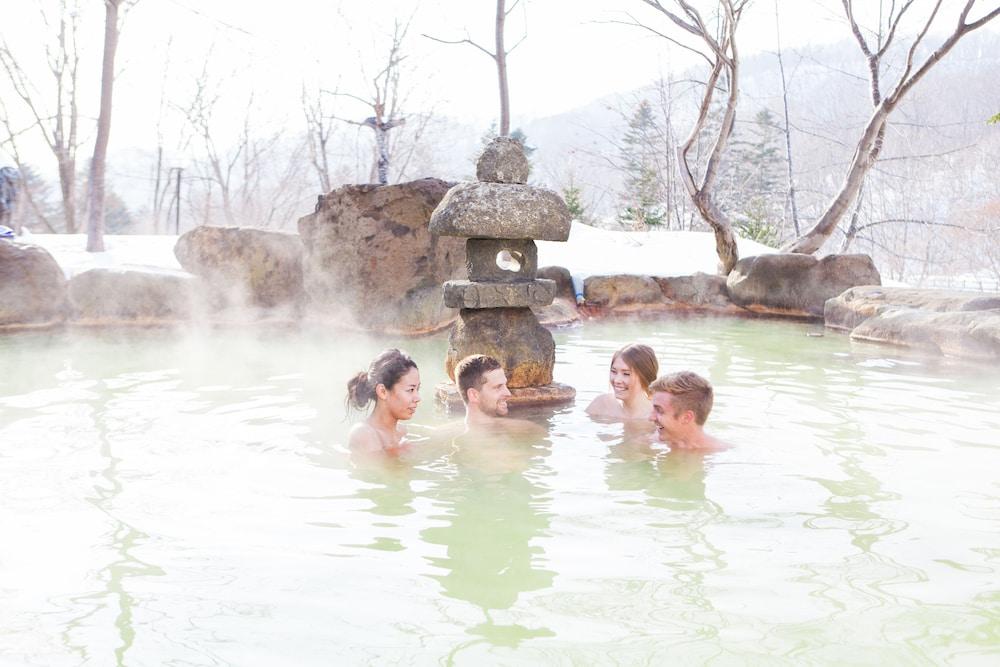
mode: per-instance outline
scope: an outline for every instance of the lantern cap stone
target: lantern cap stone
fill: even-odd
[[[475,238],[514,239],[531,239],[553,241],[567,241],[571,226],[571,215],[564,201],[553,191],[528,185],[476,182],[464,182],[456,185],[449,190],[432,214],[429,227],[431,232],[438,235]]]

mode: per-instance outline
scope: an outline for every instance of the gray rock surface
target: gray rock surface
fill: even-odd
[[[73,323],[83,325],[149,325],[174,323],[190,320],[198,310],[198,278],[188,273],[163,269],[153,270],[95,268],[75,275],[69,282],[68,292]]]
[[[651,276],[631,275],[609,275],[607,276],[590,276],[584,282],[584,294],[586,305],[621,312],[650,312],[666,310],[666,306],[662,290],[656,281]]]
[[[509,137],[496,137],[487,146],[477,161],[477,180],[484,182],[515,184],[526,184],[530,171],[530,165],[519,142]]]
[[[466,241],[466,262],[469,279],[475,281],[490,281],[509,282],[533,280],[537,271],[537,247],[534,241],[527,239],[512,240],[473,238]],[[500,267],[500,253],[506,253],[507,257],[519,267],[515,270]]]
[[[436,179],[423,179],[396,185],[355,185],[339,188],[320,198],[316,212],[300,219],[298,225],[304,248],[304,283],[311,313],[322,318],[351,322],[358,327],[369,330],[420,333],[438,330],[454,321],[456,313],[444,306],[440,284],[447,280],[465,276],[464,240],[439,237],[430,233],[428,223],[431,213],[450,187],[449,183]]]
[[[668,305],[676,309],[708,312],[713,313],[740,316],[749,314],[746,310],[734,304],[729,297],[725,276],[714,274],[697,273],[692,275],[667,277],[654,277]]]
[[[42,327],[59,324],[65,319],[67,302],[66,279],[62,270],[47,250],[35,245],[0,238],[0,283],[3,287],[3,296],[0,300],[0,329]]]
[[[562,327],[577,324],[581,319],[579,310],[574,299],[568,299],[558,295],[548,306],[533,306],[531,309],[541,325],[548,327]]]
[[[826,302],[825,323],[828,328],[850,331],[853,339],[898,345],[950,356],[1000,361],[1000,294],[992,293],[985,294],[950,290],[928,290],[898,287],[864,286],[850,289]]]
[[[987,294],[954,290],[879,286],[853,287],[826,302],[824,312],[825,325],[829,328],[850,331],[866,320],[889,310],[906,309],[940,312],[986,311],[1000,309],[1000,294]]]
[[[951,356],[1000,362],[1000,310],[987,311],[941,312],[922,310],[894,309],[886,311],[866,320],[851,331],[851,339],[894,344]]]
[[[747,257],[739,260],[727,279],[727,291],[732,302],[754,312],[808,318],[822,318],[826,300],[854,286],[881,284],[881,279],[871,259],[866,255],[830,255],[820,259],[804,254],[779,253]]]
[[[498,282],[449,281],[444,284],[444,301],[447,306],[453,308],[511,308],[550,305],[554,299],[556,287],[554,281],[542,279],[516,283]]]
[[[525,239],[556,241],[567,241],[570,231],[571,219],[568,209],[560,196],[549,190],[526,185],[473,182],[454,185],[431,215],[430,229],[435,234],[443,236],[457,236],[470,238]]]
[[[565,267],[557,266],[546,266],[538,269],[536,273],[537,278],[552,280],[556,282],[556,294],[557,298],[564,298],[575,302],[575,295],[570,272]]]
[[[175,246],[174,253],[181,265],[185,270],[202,278],[208,287],[210,303],[217,309],[250,307],[255,308],[298,307],[303,295],[302,246],[297,234],[238,227],[200,226],[182,235]]]
[[[551,333],[540,325],[532,311],[527,308],[495,308],[481,310],[463,309],[450,335],[446,363],[446,372],[454,381],[454,368],[460,360],[471,354],[485,354],[496,357],[503,366],[508,379],[508,386],[512,388],[528,387],[549,384],[552,380],[552,373],[555,357],[555,345]]]

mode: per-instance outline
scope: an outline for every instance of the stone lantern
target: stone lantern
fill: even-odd
[[[551,305],[556,291],[555,281],[537,278],[537,247],[534,240],[567,241],[572,217],[562,199],[553,191],[526,185],[529,166],[520,143],[508,137],[497,137],[487,147],[477,162],[477,181],[457,184],[448,191],[431,216],[430,231],[436,235],[466,237],[466,263],[469,279],[444,282],[444,301],[447,306],[460,309],[460,317],[451,333],[445,368],[452,381],[456,364],[470,354],[488,354],[502,363],[513,395],[508,402],[511,406],[559,403],[574,399],[574,388],[553,382],[555,344],[551,333],[540,324],[530,307]],[[438,397],[451,405],[461,400],[453,382],[439,386]]]

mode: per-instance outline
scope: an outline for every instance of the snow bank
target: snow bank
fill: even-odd
[[[608,231],[573,222],[568,243],[537,241],[539,266],[564,266],[574,277],[583,278],[593,275],[625,274],[663,276],[690,275],[699,272],[713,274],[717,272],[718,258],[716,252],[714,235],[710,232],[659,231],[641,232]],[[773,253],[775,249],[749,240],[737,238],[740,257]]]
[[[716,273],[718,261],[713,233],[707,232],[681,232],[677,231],[631,232],[603,230],[573,222],[568,243],[538,241],[539,266],[564,266],[578,279],[593,275],[628,274],[664,276],[690,275],[697,272]],[[177,235],[105,235],[106,252],[100,253],[87,253],[85,234],[67,235],[35,234],[23,236],[19,240],[41,245],[50,252],[69,277],[92,268],[135,267],[180,270],[180,265],[173,253]],[[744,239],[738,239],[739,255],[744,256],[777,252],[772,248]]]
[[[31,234],[18,237],[19,241],[40,245],[50,253],[63,270],[67,278],[93,268],[133,268],[183,270],[172,252],[178,237],[173,235],[104,235],[105,253],[86,253],[86,234]]]

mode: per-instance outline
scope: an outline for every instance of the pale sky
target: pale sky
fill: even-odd
[[[421,36],[424,32],[447,40],[469,37],[492,50],[494,0],[283,0],[279,2],[248,2],[244,0],[139,0],[125,21],[119,51],[111,149],[152,144],[162,90],[167,92],[167,104],[185,105],[190,100],[194,78],[205,66],[232,118],[243,108],[252,89],[261,112],[277,125],[302,124],[300,97],[302,84],[366,96],[368,80],[384,63],[394,19],[413,19],[404,46],[407,59],[401,87],[409,92],[408,109],[433,111],[484,126],[498,115],[495,66],[485,54],[467,45],[443,45]],[[626,11],[675,36],[679,32],[639,0],[522,0],[508,19],[507,46],[527,36],[508,59],[513,125],[572,109],[602,96],[636,89],[671,69],[678,71],[689,65],[691,56],[642,29],[608,23],[627,19]],[[784,49],[849,39],[838,0],[777,0]],[[26,62],[34,60],[40,82],[49,85],[42,74],[44,30],[36,6],[53,5],[54,0],[14,2],[3,23],[4,37]],[[103,18],[101,3],[82,0],[83,90],[83,115],[96,115]],[[776,0],[756,0],[746,13],[738,35],[741,52],[747,55],[775,49]],[[362,119],[371,112],[342,98],[339,114]],[[949,0],[950,11],[942,11],[942,29],[953,24],[955,0]],[[871,11],[877,8],[877,0],[860,0],[857,5]],[[979,0],[982,8],[994,7],[996,0]],[[5,96],[9,109],[17,106]]]

